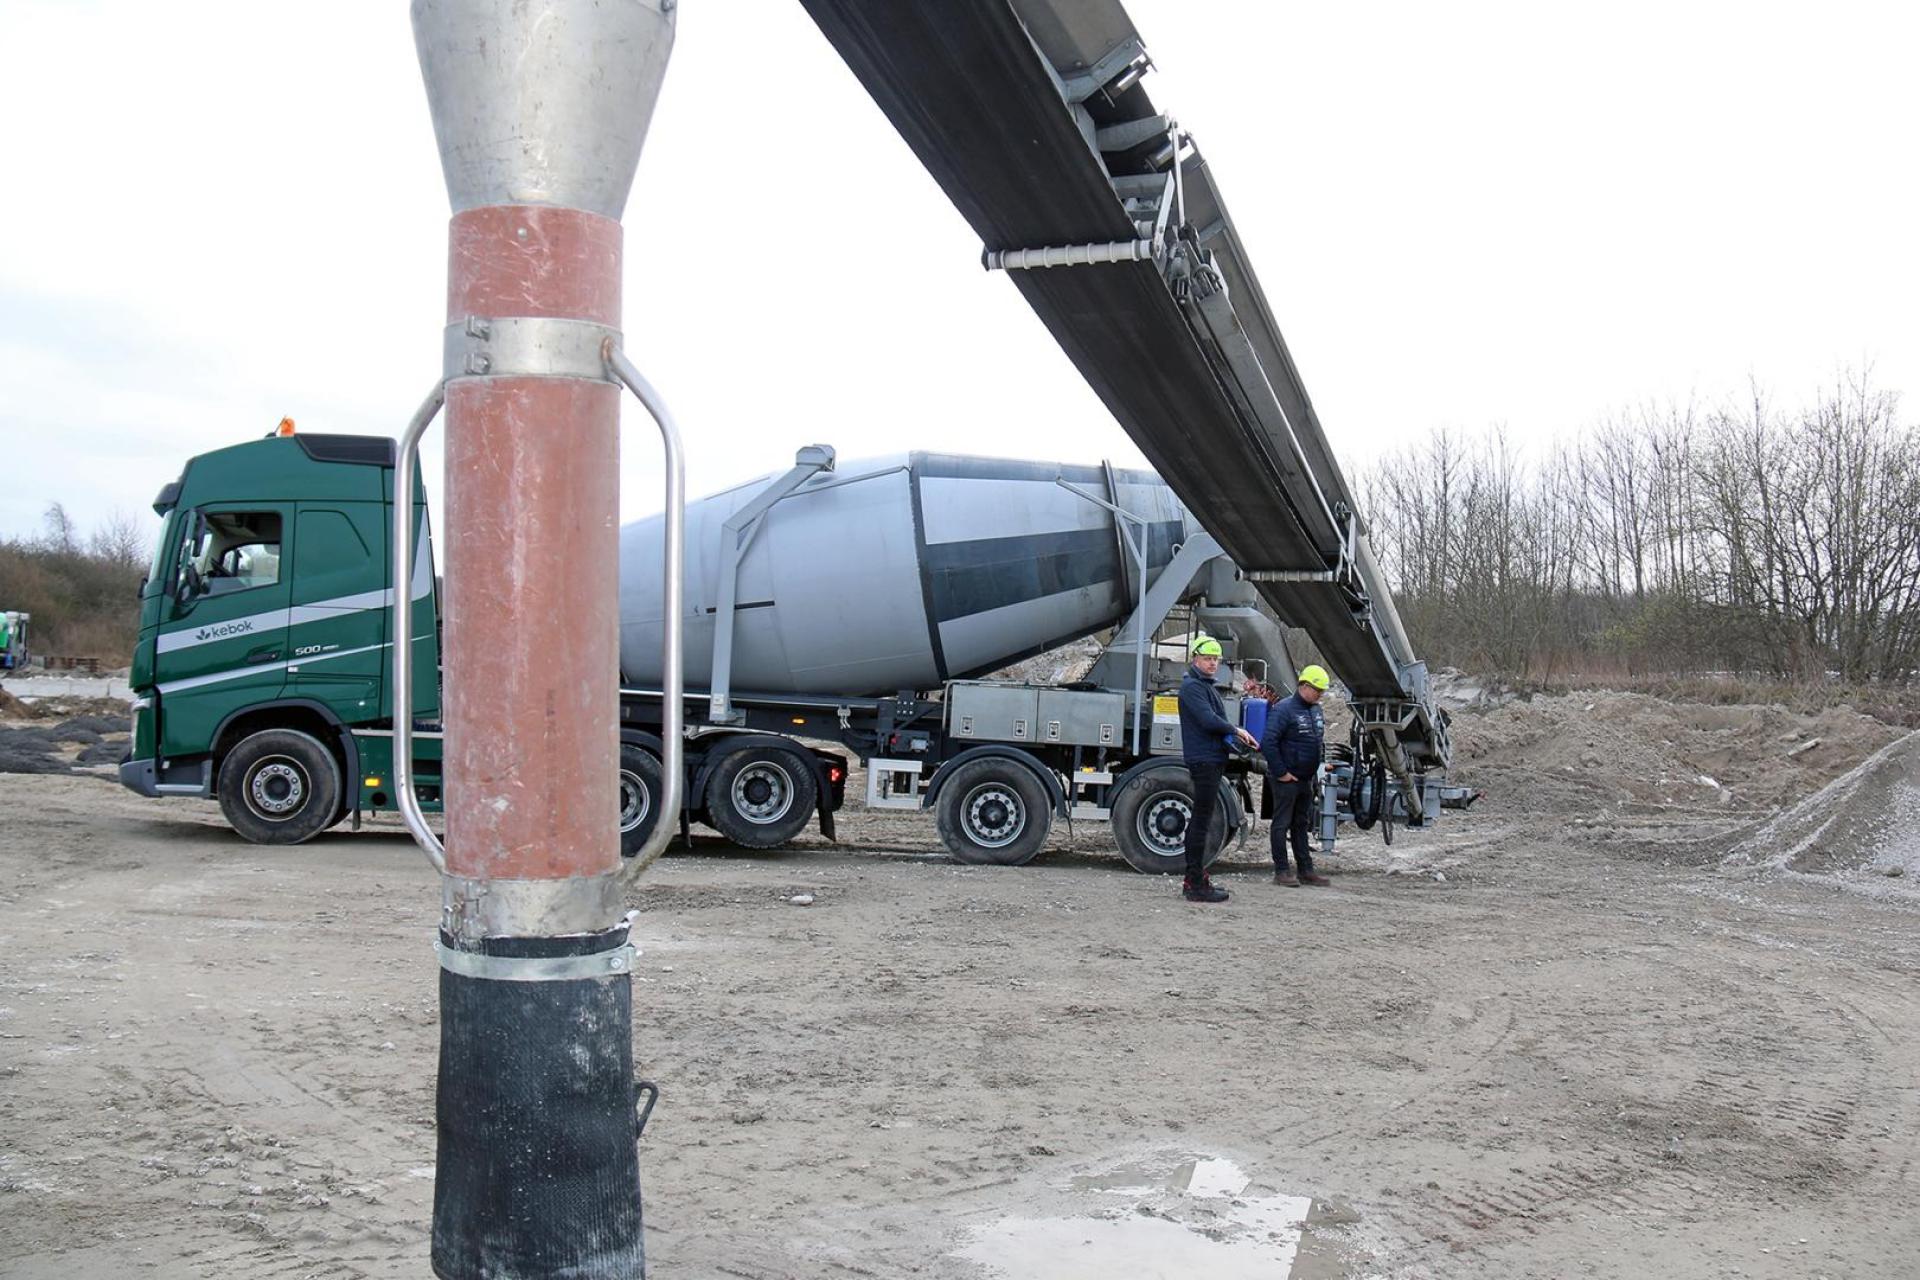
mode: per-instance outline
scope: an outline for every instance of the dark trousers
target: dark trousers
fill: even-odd
[[[1299,875],[1313,875],[1313,862],[1309,847],[1309,833],[1315,816],[1311,783],[1306,779],[1284,784],[1269,776],[1267,785],[1273,798],[1273,813],[1270,825],[1271,854],[1276,871],[1284,873],[1288,870],[1287,846],[1290,839]]]
[[[1187,762],[1187,767],[1193,786],[1193,811],[1186,826],[1184,847],[1186,876],[1189,880],[1198,880],[1205,875],[1206,852],[1219,805],[1219,791],[1224,773],[1224,764],[1211,762]]]

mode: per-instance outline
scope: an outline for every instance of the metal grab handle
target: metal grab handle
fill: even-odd
[[[649,1119],[660,1095],[660,1090],[657,1084],[650,1080],[642,1080],[635,1083],[635,1098],[637,1115],[635,1135],[637,1139],[643,1135]]]
[[[632,363],[608,338],[602,345],[602,354],[610,371],[636,396],[657,424],[663,440],[665,460],[662,675],[663,721],[662,793],[657,822],[645,843],[621,872],[621,885],[630,885],[659,858],[677,831],[682,800],[684,715],[682,645],[684,506],[684,460],[680,432],[663,400]]]
[[[393,711],[393,777],[397,803],[406,825],[436,871],[443,875],[448,871],[443,844],[428,825],[415,795],[412,764],[412,601],[414,508],[414,474],[420,439],[445,402],[445,381],[438,383],[417,410],[399,442],[395,459],[392,538],[393,652],[391,688]]]

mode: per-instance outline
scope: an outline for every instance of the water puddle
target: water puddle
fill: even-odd
[[[1356,1220],[1343,1205],[1290,1194],[1253,1182],[1235,1162],[1217,1157],[1185,1154],[1142,1160],[1071,1178],[1056,1196],[1037,1198],[1034,1206],[1065,1210],[1059,1214],[1010,1216],[975,1229],[956,1256],[976,1263],[997,1280],[1098,1280],[1121,1275],[1146,1280],[1206,1277],[1210,1280],[1338,1280],[1351,1274],[1346,1251],[1323,1230]]]

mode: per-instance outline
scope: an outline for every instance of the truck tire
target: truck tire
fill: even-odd
[[[944,845],[956,860],[966,864],[1018,866],[1031,862],[1046,845],[1054,810],[1045,785],[1033,770],[1012,759],[990,757],[962,763],[942,785],[936,808],[937,826]]]
[[[640,850],[653,830],[658,815],[662,785],[661,765],[653,755],[638,745],[623,742],[620,747],[618,794],[620,807],[619,833],[622,858],[634,857]]]
[[[228,751],[220,767],[216,790],[223,813],[236,832],[255,844],[295,845],[305,841],[334,824],[340,811],[342,780],[339,765],[331,751],[314,736],[297,730],[275,729],[251,733]]]
[[[1184,838],[1193,803],[1192,780],[1184,766],[1170,763],[1147,768],[1131,777],[1120,789],[1110,810],[1110,822],[1121,856],[1138,871],[1148,874],[1183,874],[1185,870]],[[1209,867],[1217,860],[1243,819],[1238,799],[1227,786],[1222,786],[1204,864]]]
[[[794,750],[774,745],[747,747],[725,755],[714,768],[705,790],[706,820],[736,846],[753,849],[769,849],[784,845],[808,827],[818,804],[818,788],[812,763]]]

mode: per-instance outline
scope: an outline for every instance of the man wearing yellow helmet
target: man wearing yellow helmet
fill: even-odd
[[[1271,851],[1277,885],[1325,887],[1332,882],[1315,872],[1309,846],[1309,832],[1314,814],[1313,787],[1321,767],[1324,735],[1324,710],[1317,704],[1332,682],[1323,667],[1313,663],[1299,670],[1296,694],[1271,706],[1260,747],[1268,768],[1268,785],[1273,797],[1273,815],[1270,828]],[[1290,840],[1298,871],[1297,878],[1289,869],[1287,847]]]
[[[1219,804],[1219,792],[1229,751],[1228,743],[1237,738],[1250,748],[1259,744],[1249,732],[1230,723],[1214,682],[1223,654],[1218,640],[1202,635],[1193,641],[1190,666],[1182,682],[1178,698],[1182,752],[1193,786],[1192,809],[1184,832],[1185,872],[1183,894],[1189,902],[1218,903],[1229,899],[1228,891],[1214,886],[1205,871],[1207,846]]]

